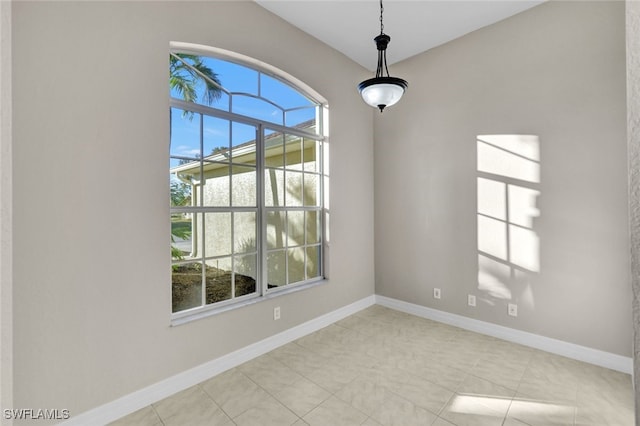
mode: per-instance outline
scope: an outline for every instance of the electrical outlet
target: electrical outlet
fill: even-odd
[[[279,306],[277,307],[275,307],[273,313],[273,319],[275,320],[279,320],[281,316],[281,311]]]
[[[468,305],[472,307],[475,307],[476,305],[476,296],[474,295],[469,294],[468,297]]]
[[[510,316],[517,317],[518,314],[517,309],[517,305],[515,304],[508,304],[508,315]]]
[[[441,299],[441,289],[439,288],[434,288],[433,291],[433,297],[436,299]]]

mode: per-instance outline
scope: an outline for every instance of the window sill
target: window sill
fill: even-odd
[[[212,305],[203,307],[195,308],[191,310],[179,313],[172,314],[170,325],[172,327],[183,325],[191,322],[216,315],[233,310],[269,300],[288,294],[293,293],[321,285],[329,281],[325,278],[321,278],[316,280],[288,287],[284,287],[280,289],[274,289],[262,296],[257,296],[221,306],[216,306]]]

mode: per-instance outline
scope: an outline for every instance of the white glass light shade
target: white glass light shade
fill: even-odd
[[[396,104],[401,98],[404,92],[404,88],[403,87],[391,84],[377,84],[364,88],[361,94],[364,101],[369,105],[373,107],[378,107],[379,105],[390,106]]]
[[[386,107],[396,104],[402,97],[408,85],[406,81],[398,78],[390,77],[379,77],[364,81],[359,86],[360,93],[364,101],[370,106],[379,108],[381,111]]]

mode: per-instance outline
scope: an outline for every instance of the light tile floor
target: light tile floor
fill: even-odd
[[[334,426],[347,425],[520,426],[557,425],[630,426],[634,424],[631,376],[402,313],[376,305],[134,413],[111,424],[116,426],[133,425],[241,425],[307,425]]]

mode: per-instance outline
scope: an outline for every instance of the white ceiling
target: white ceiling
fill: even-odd
[[[389,65],[423,52],[473,31],[501,20],[540,4],[545,0],[473,0],[469,1],[449,0],[384,0],[384,32],[392,38],[387,51],[387,58]],[[368,69],[374,71],[376,67],[377,54],[373,38],[380,33],[379,12],[379,0],[255,0],[258,4],[309,34],[337,50]]]

